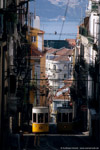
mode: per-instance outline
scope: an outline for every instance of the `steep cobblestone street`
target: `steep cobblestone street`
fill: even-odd
[[[24,142],[28,144],[26,144],[24,145],[23,150],[33,150],[31,149],[38,150],[57,150],[72,149],[100,149],[100,147],[99,143],[98,143],[92,139],[91,140],[88,136],[82,135],[49,135],[45,136],[42,136],[38,137],[37,135],[36,140],[37,140],[35,144],[34,141],[34,137],[32,136],[25,136],[24,138]]]

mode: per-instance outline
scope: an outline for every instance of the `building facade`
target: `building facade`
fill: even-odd
[[[89,4],[87,9],[86,12],[86,17],[85,17],[83,22],[82,23],[79,27],[79,32],[77,40],[77,45],[74,50],[74,74],[74,78],[75,80],[73,84],[72,91],[72,96],[77,105],[78,111],[79,113],[79,109],[82,114],[82,106],[84,105],[86,109],[86,112],[83,114],[87,114],[87,116],[85,120],[83,121],[87,120],[87,127],[86,127],[89,131],[90,136],[94,137],[95,139],[100,140],[99,132],[100,128],[100,120],[99,116],[100,110],[99,112],[100,106],[100,101],[98,91],[99,83],[98,81],[99,67],[98,63],[99,59],[99,49],[100,45],[99,41],[100,37],[99,33],[100,31],[100,19],[99,8],[100,8],[99,4],[99,0],[89,0]]]
[[[31,43],[31,56],[30,60],[31,64],[30,63],[31,67],[31,79],[30,86],[31,84],[30,95],[30,103],[34,106],[44,106],[48,105],[47,99],[48,93],[48,85],[47,87],[48,82],[45,75],[45,59],[44,42],[44,31],[40,30],[40,21],[39,16],[36,16],[34,19],[34,29],[32,26],[30,29],[30,34],[28,34],[28,39]]]
[[[28,92],[29,86],[30,66],[30,60],[29,62],[30,54],[30,44],[27,40],[26,37],[26,33],[28,30],[28,12],[29,2],[24,0],[14,0],[16,1],[11,0],[5,1],[7,0],[1,0],[0,3],[0,145],[2,149],[7,149],[10,145],[8,144],[12,144],[7,142],[10,137],[11,134],[19,132],[19,130],[23,128],[23,126],[26,121],[28,122],[28,117],[26,117],[26,113],[28,109],[29,105],[28,106],[29,96],[29,90]]]
[[[72,77],[72,72],[73,68],[72,59],[73,61],[72,56],[73,50],[67,49],[66,48],[56,49],[51,48],[47,51],[46,56],[46,74],[49,80],[49,86],[50,86],[52,90],[56,92],[56,90],[64,86],[64,80],[69,79],[73,78]]]

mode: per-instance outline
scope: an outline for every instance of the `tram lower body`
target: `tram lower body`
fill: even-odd
[[[47,123],[48,124],[39,123],[41,124],[33,123],[32,126],[32,132],[35,133],[48,133],[49,131],[49,124]]]
[[[75,123],[59,123],[55,124],[55,128],[54,127],[52,128],[53,127],[49,125],[51,124],[37,124],[33,123],[32,126],[32,133],[54,133],[52,132],[56,133],[60,133],[64,134],[67,133],[65,134],[70,133],[74,133],[75,129]],[[55,131],[53,130],[55,129]]]
[[[69,123],[63,122],[65,123],[60,122],[62,123],[57,123],[57,132],[60,133],[72,133],[74,129],[74,123],[73,122]]]
[[[52,126],[52,129],[49,123],[48,114],[48,108],[46,107],[33,107],[32,112],[32,133],[50,133],[49,130],[49,129],[54,130],[54,129],[58,132],[55,133],[72,133],[74,131],[75,127],[74,128],[75,124],[72,120],[72,109],[66,109],[61,108],[57,114],[57,121],[56,128],[55,128],[53,129],[54,126]]]

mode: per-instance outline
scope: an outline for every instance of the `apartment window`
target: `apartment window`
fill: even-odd
[[[47,54],[46,59],[48,59],[48,55]]]
[[[71,75],[72,71],[70,70],[69,74]]]
[[[64,78],[68,77],[66,76],[68,75],[64,74]]]
[[[64,69],[67,69],[67,65],[64,65]]]
[[[36,36],[32,36],[31,38],[31,42],[36,42]]]
[[[54,73],[53,75],[54,79],[56,76]]]
[[[56,70],[56,65],[53,65],[53,69]]]
[[[49,67],[50,69],[50,65],[49,63]]]

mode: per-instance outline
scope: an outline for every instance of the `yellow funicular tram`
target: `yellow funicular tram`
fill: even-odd
[[[48,120],[49,116],[48,118],[49,111],[48,107],[40,106],[36,106],[38,107],[33,107],[32,110],[32,132],[35,133],[45,133],[49,132],[49,118]]]

